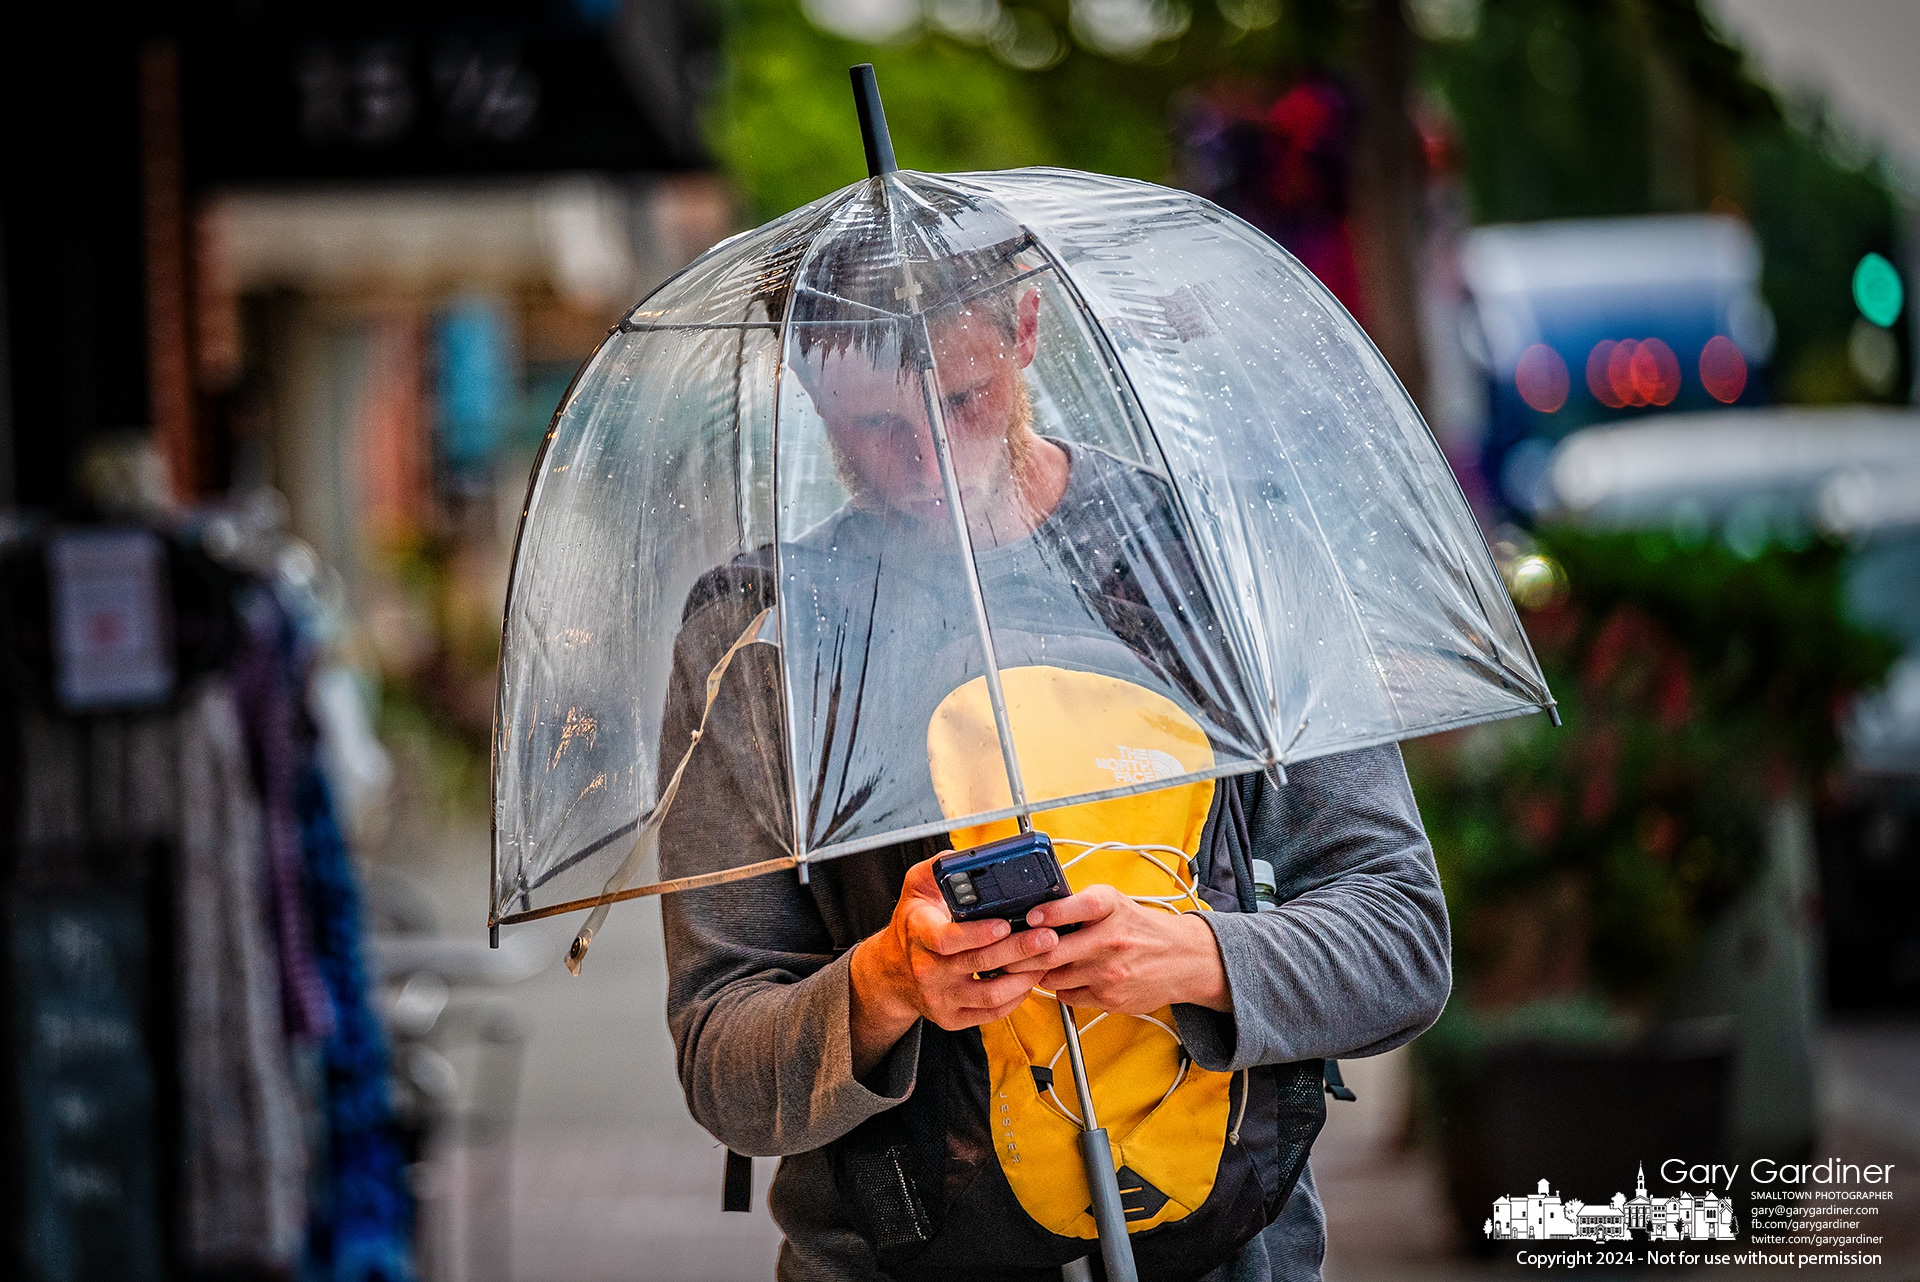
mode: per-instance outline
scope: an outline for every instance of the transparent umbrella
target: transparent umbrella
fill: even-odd
[[[1014,795],[1028,777],[1012,727],[999,792],[970,814],[945,814],[929,777],[924,730],[941,699],[975,677],[997,685],[1050,637],[1115,638],[1144,681],[1193,713],[1209,737],[1205,774],[1241,773],[1553,705],[1471,512],[1414,405],[1357,323],[1297,261],[1248,225],[1192,194],[1087,173],[1032,169],[986,174],[884,173],[720,244],[638,306],[585,365],[560,407],[534,469],[516,548],[504,626],[495,749],[492,925],[597,904],[658,817],[691,735],[669,736],[677,638],[705,610],[730,616],[703,629],[710,665],[749,629],[779,671],[777,705],[726,709],[724,680],[712,715],[765,718],[725,747],[767,785],[745,790],[789,864],[803,864],[1132,787],[1177,784],[1190,772],[1062,783],[1078,792]],[[1006,423],[970,410],[988,361],[1016,365],[1028,312],[1038,330],[1014,388],[1015,412],[1074,461],[1114,473],[1110,530],[1133,543],[1125,584],[1109,582],[1112,558],[1050,559],[1039,591],[1015,563],[1032,512],[1011,510]]]
[[[798,867],[935,834],[964,844],[1104,800],[1251,771],[1553,706],[1486,546],[1441,453],[1408,396],[1356,322],[1300,264],[1256,230],[1197,196],[1148,184],[1050,168],[946,176],[897,170],[875,109],[867,136],[872,177],[717,246],[635,308],[583,368],[556,415],[531,479],[506,605],[494,759],[493,926],[590,909],[569,962],[575,966],[614,900]],[[682,854],[656,835],[716,804],[748,811],[764,841],[743,849]],[[1074,726],[1087,750],[1062,753],[1060,726]]]

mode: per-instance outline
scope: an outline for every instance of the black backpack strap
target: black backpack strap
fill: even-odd
[[[1345,1102],[1357,1101],[1357,1096],[1344,1082],[1338,1061],[1334,1059],[1324,1060],[1323,1074],[1324,1088],[1327,1094],[1338,1100]]]
[[[1241,794],[1239,778],[1233,778],[1224,790],[1226,794],[1226,812],[1222,817],[1224,825],[1228,825],[1229,843],[1236,894],[1242,912],[1259,912],[1259,906],[1252,874],[1252,841],[1245,805]]]
[[[750,1212],[752,1195],[753,1167],[751,1158],[728,1149],[726,1153],[723,1192],[723,1212]]]

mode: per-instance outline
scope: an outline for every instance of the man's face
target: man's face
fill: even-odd
[[[1030,290],[1017,302],[1013,334],[983,304],[951,313],[933,323],[934,386],[960,484],[970,510],[1008,492],[1031,444],[1031,411],[1020,372],[1032,361],[1037,341],[1038,290]],[[925,521],[950,521],[919,372],[911,368],[879,368],[858,349],[839,349],[811,366],[803,379],[826,426],[838,471],[858,506],[899,511]]]

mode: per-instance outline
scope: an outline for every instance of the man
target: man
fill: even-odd
[[[1022,932],[1001,921],[954,923],[929,870],[942,841],[894,845],[817,866],[810,885],[773,876],[670,896],[663,905],[671,982],[668,1011],[693,1116],[736,1152],[782,1155],[771,1207],[786,1236],[777,1275],[785,1282],[879,1278],[875,1252],[836,1181],[827,1146],[914,1096],[928,1030],[979,1029],[1016,1011],[1037,986],[1079,1010],[1139,1014],[1170,1006],[1192,1061],[1217,1073],[1274,1063],[1377,1053],[1409,1040],[1436,1018],[1450,987],[1445,905],[1396,748],[1382,747],[1297,765],[1284,788],[1259,775],[1237,784],[1254,853],[1278,869],[1279,911],[1168,913],[1099,885],[1033,910]],[[799,821],[812,849],[861,836],[859,816],[880,809],[900,831],[929,814],[925,728],[938,700],[984,670],[979,614],[989,618],[996,656],[1057,653],[1094,633],[1118,639],[1131,675],[1185,706],[1224,754],[1247,738],[1246,696],[1220,651],[1220,627],[1197,595],[1178,512],[1152,471],[1084,441],[1037,431],[1028,374],[1041,344],[1042,289],[1017,268],[1018,246],[996,260],[966,259],[854,300],[867,308],[929,292],[936,304],[889,325],[816,322],[797,308],[792,366],[823,431],[845,504],[781,553],[791,716],[803,727],[798,780],[785,779],[779,743],[780,667],[766,655],[742,656],[739,698],[721,697],[661,838],[663,874],[674,876],[778,855]],[[665,739],[684,742],[709,666],[770,595],[775,563],[766,553],[708,576],[688,600]],[[1302,1177],[1273,1224],[1207,1275],[1222,1282],[1318,1277],[1325,1230],[1310,1176]],[[790,821],[783,807],[797,782],[807,810]],[[883,922],[861,917],[858,904],[891,903]],[[898,729],[848,733],[850,723]]]

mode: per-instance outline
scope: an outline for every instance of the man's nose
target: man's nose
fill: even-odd
[[[910,457],[921,479],[938,478],[938,459],[931,425],[924,406],[917,406],[910,412],[903,415],[896,440],[896,452]]]

